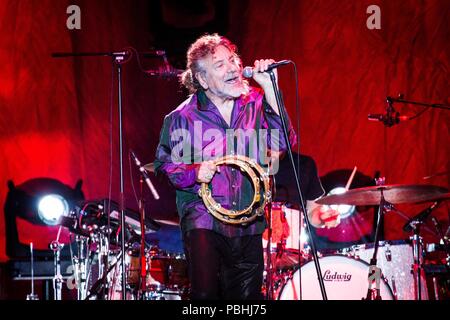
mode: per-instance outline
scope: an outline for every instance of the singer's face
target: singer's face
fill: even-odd
[[[238,97],[245,92],[246,88],[242,78],[242,68],[239,57],[224,46],[218,46],[213,54],[209,55],[200,61],[202,68],[205,71],[199,73],[198,78],[200,83],[205,90],[210,99],[218,98],[222,100],[237,98]]]

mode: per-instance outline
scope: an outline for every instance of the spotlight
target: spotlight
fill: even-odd
[[[73,188],[55,179],[47,178],[37,178],[28,180],[21,184],[16,186],[12,181],[8,181],[8,192],[4,208],[6,232],[6,251],[8,256],[12,259],[20,259],[30,257],[29,248],[30,242],[33,242],[35,257],[53,257],[53,252],[48,245],[59,237],[60,244],[70,244],[73,240],[70,236],[70,232],[65,228],[60,229],[59,221],[62,216],[67,216],[79,201],[83,200],[84,196],[81,190],[82,181],[80,179]],[[70,256],[69,246],[66,245],[61,252],[61,256]]]
[[[51,194],[43,197],[39,200],[38,205],[38,214],[44,223],[50,225],[56,225],[59,221],[62,216],[67,216],[69,212],[69,205],[67,201],[61,196],[57,194]]]

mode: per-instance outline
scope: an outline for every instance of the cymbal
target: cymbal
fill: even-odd
[[[316,201],[319,204],[332,205],[336,204],[359,205],[379,205],[380,203],[382,193],[386,201],[392,204],[413,203],[431,201],[448,193],[448,189],[442,187],[429,185],[386,185],[382,186],[373,186],[349,190],[342,194],[339,194],[326,196]]]
[[[418,201],[417,203],[433,202],[438,201],[445,201],[450,200],[450,192],[446,193],[443,194],[439,195],[438,195],[429,199],[425,201]]]
[[[150,163],[146,164],[142,167],[145,167],[143,168],[150,172],[155,172],[154,163]]]
[[[167,220],[155,219],[156,222],[162,225],[166,225],[179,226],[179,222],[170,220]]]

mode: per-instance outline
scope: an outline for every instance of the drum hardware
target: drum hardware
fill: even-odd
[[[323,277],[326,288],[327,295],[330,300],[360,300],[362,295],[367,291],[367,269],[369,265],[366,261],[347,256],[334,254],[325,256],[319,258],[321,267],[324,272]],[[282,281],[282,286],[277,297],[278,300],[298,300],[300,291],[298,285],[301,269],[301,281],[303,288],[303,293],[302,295],[304,300],[322,300],[320,288],[316,280],[316,272],[313,262],[309,261],[298,270],[291,271]],[[394,300],[394,295],[385,277],[380,277],[380,294],[384,300]]]
[[[63,280],[61,272],[60,253],[60,252],[64,245],[59,242],[59,238],[62,226],[60,226],[58,232],[56,240],[52,241],[49,246],[49,247],[54,253],[54,273],[53,284],[54,296],[54,300],[62,300],[62,286]]]
[[[416,300],[415,276],[412,272],[412,266],[414,259],[412,242],[409,240],[401,240],[379,241],[378,258],[377,265],[381,268],[382,272],[381,276],[391,288],[395,298],[399,300]],[[373,253],[374,247],[374,243],[369,243],[352,246],[339,251],[338,254],[342,254],[350,258],[367,263],[369,263]],[[426,300],[428,297],[425,274],[422,271],[422,278],[421,282],[422,288],[422,299]]]
[[[388,185],[380,184],[380,182],[384,183],[383,178],[376,186],[350,190],[342,194],[330,195],[316,201],[317,203],[329,205],[334,204],[363,205],[379,205],[375,238],[375,244],[374,251],[371,261],[370,259],[369,280],[377,276],[376,273],[381,274],[381,270],[376,267],[379,238],[380,220],[385,212],[390,211],[401,212],[393,206],[396,204],[429,201],[437,198],[442,197],[448,193],[447,189],[442,187],[425,185]],[[414,271],[417,271],[416,279],[417,299],[421,298],[420,264],[421,240],[419,233],[420,229],[418,227],[416,233],[413,237],[414,245]],[[369,283],[369,289],[366,298],[367,300],[376,299],[381,299],[379,289],[372,290],[370,280]]]
[[[413,251],[414,263],[412,267],[413,272],[415,281],[416,300],[422,300],[422,287],[421,280],[422,276],[423,250],[423,246],[422,237],[420,237],[420,226],[423,222],[418,221],[413,223],[412,222],[413,228],[413,235],[410,239],[412,240],[413,246]]]
[[[84,300],[87,295],[87,285],[88,283],[87,278],[88,270],[88,260],[87,256],[89,248],[88,247],[88,238],[82,236],[76,235],[77,251],[78,249],[77,255],[73,257],[74,263],[74,274],[76,283],[77,295],[77,300]]]
[[[121,251],[119,253],[113,262],[109,264],[109,269],[103,270],[102,276],[93,284],[89,290],[85,299],[88,300],[92,299],[103,300],[107,300],[109,295],[107,294],[110,288],[110,282],[108,278],[110,274],[116,267],[118,262],[121,257]]]

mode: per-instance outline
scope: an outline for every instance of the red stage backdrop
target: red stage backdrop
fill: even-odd
[[[388,184],[430,184],[449,187],[449,174],[426,180],[422,177],[450,170],[449,135],[450,111],[431,109],[418,118],[390,128],[367,120],[368,113],[384,113],[386,96],[402,93],[410,100],[449,104],[450,35],[449,14],[450,2],[446,0],[417,0],[387,1],[375,0],[344,1],[332,0],[300,1],[201,1],[195,7],[170,1],[109,1],[9,0],[0,2],[0,142],[0,205],[3,210],[7,189],[6,180],[11,179],[17,184],[36,177],[51,177],[73,186],[79,178],[84,180],[83,191],[87,199],[109,197],[118,199],[119,183],[116,78],[109,57],[53,59],[50,53],[65,51],[90,52],[119,51],[130,45],[142,52],[153,47],[166,50],[171,61],[179,68],[188,43],[206,31],[219,31],[237,43],[245,65],[252,64],[255,58],[293,59],[298,68],[300,102],[300,134],[301,152],[315,157],[321,176],[332,170],[357,167],[359,171],[369,176],[379,171]],[[124,149],[132,148],[144,162],[152,162],[164,116],[186,97],[175,79],[151,78],[143,73],[134,58],[123,66]],[[148,214],[155,218],[174,218],[173,190],[162,179],[154,180],[164,199],[157,204],[146,191]],[[290,116],[295,124],[295,84],[292,69],[285,67],[280,71],[281,85]],[[386,239],[402,239],[409,236],[401,230],[405,221],[392,212],[385,219]],[[131,177],[136,185],[137,175],[133,166],[131,175],[126,155],[124,166],[127,207],[137,208],[131,185]],[[65,23],[70,15],[66,11],[69,5],[78,5],[81,11],[81,29],[69,30]],[[370,5],[378,5],[381,29],[369,29],[366,22],[374,17],[367,10]],[[0,260],[6,260],[3,211],[0,216]],[[413,115],[423,108],[395,104],[395,108],[403,115]],[[448,208],[443,205],[435,214],[448,226]],[[142,59],[145,68],[158,67],[160,60]],[[424,205],[405,207],[407,214],[413,217]]]

